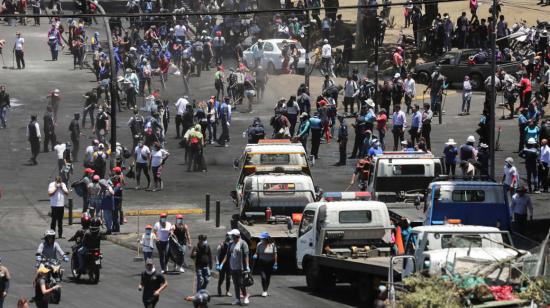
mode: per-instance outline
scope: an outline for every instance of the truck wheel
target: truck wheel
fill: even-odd
[[[318,267],[316,267],[310,264],[308,264],[304,267],[304,271],[306,276],[306,282],[307,286],[312,292],[316,292],[320,290],[319,272]]]
[[[423,71],[422,71],[417,74],[417,81],[422,84],[427,84],[429,82],[430,76],[427,72]]]
[[[372,277],[361,277],[357,281],[353,283],[352,287],[354,288],[361,307],[366,307],[373,303],[374,299],[375,299],[372,287]]]

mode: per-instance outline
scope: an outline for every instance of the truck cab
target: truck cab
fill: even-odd
[[[443,179],[432,182],[429,186],[424,206],[425,214],[425,218],[424,225],[440,225],[445,223],[449,219],[458,219],[463,225],[474,225],[496,227],[502,230],[511,231],[511,219],[509,206],[503,186],[495,182],[487,180],[447,180]]]
[[[443,166],[441,158],[436,157],[432,154],[421,152],[389,152],[374,157],[370,167],[371,168],[367,186],[367,190],[372,194],[374,200],[376,200],[388,203],[395,202],[402,202],[407,198],[420,192],[424,192],[432,181],[443,172]]]
[[[512,239],[510,233],[506,231],[502,231],[495,227],[479,226],[455,224],[450,223],[443,225],[421,226],[413,228],[411,237],[415,245],[414,255],[419,266],[419,269],[431,275],[438,275],[444,273],[450,265],[456,273],[461,270],[471,271],[474,266],[485,266],[488,264],[520,255],[529,254],[525,252],[512,247]]]
[[[247,144],[241,157],[234,161],[234,167],[240,170],[239,178],[237,182],[237,190],[239,190],[239,186],[243,184],[244,179],[248,176],[257,172],[267,173],[271,172],[276,173],[301,173],[311,176],[309,163],[307,159],[306,151],[300,143],[291,143],[290,140],[278,139],[268,139],[264,140],[260,140],[258,144]]]
[[[308,204],[303,211],[298,233],[296,257],[297,267],[303,270],[308,258],[316,256],[335,256],[350,257],[355,253],[361,251],[367,256],[389,255],[391,242],[391,223],[386,205],[382,202],[353,200],[349,201],[332,201],[324,200]]]

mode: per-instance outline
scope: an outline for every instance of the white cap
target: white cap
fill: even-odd
[[[466,141],[469,142],[475,142],[475,137],[472,135],[470,135],[467,139]]]
[[[505,160],[505,162],[511,165],[512,165],[514,161],[512,157],[507,157]]]
[[[375,104],[373,100],[369,98],[370,99],[368,99],[365,101],[368,106],[373,107],[375,106]]]
[[[395,73],[394,78],[400,78],[401,77],[400,73]]]
[[[451,138],[444,144],[449,145],[456,145],[456,143],[453,138]]]
[[[240,236],[240,231],[237,229],[231,229],[233,230],[229,231],[230,236],[231,235]]]
[[[535,139],[535,138],[532,137],[528,139],[527,144],[531,145],[535,145],[537,143]]]

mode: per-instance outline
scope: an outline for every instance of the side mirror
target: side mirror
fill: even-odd
[[[414,200],[414,205],[417,210],[419,210],[421,205],[421,199],[420,195],[416,195],[416,196]]]
[[[239,159],[235,159],[233,162],[233,165],[234,169],[238,169],[240,164],[239,161]]]

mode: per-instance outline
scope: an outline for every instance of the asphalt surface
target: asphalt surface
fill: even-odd
[[[54,152],[39,154],[37,166],[27,166],[27,161],[30,156],[30,147],[25,137],[25,129],[31,113],[36,113],[40,122],[44,112],[48,93],[58,87],[61,91],[62,99],[56,133],[59,140],[68,141],[68,126],[73,114],[82,110],[83,94],[95,86],[94,75],[88,70],[72,70],[72,56],[62,53],[58,62],[49,61],[49,48],[46,44],[47,20],[43,18],[41,27],[30,26],[13,28],[0,24],[0,38],[7,38],[7,46],[13,44],[15,30],[22,31],[26,41],[26,70],[10,70],[11,60],[8,47],[4,52],[7,68],[0,70],[0,84],[6,84],[13,101],[13,107],[8,113],[8,129],[0,130],[0,139],[3,145],[0,149],[0,187],[2,194],[0,201],[0,234],[4,235],[0,249],[3,264],[9,268],[13,278],[6,306],[14,306],[18,297],[32,297],[32,279],[34,275],[34,251],[44,230],[49,227],[47,185],[55,177],[56,159]],[[165,188],[163,192],[151,192],[127,190],[125,194],[126,209],[203,208],[205,194],[210,192],[213,201],[220,200],[222,204],[222,225],[227,225],[231,214],[236,213],[229,196],[238,175],[231,164],[241,153],[246,141],[241,134],[255,116],[259,116],[267,127],[276,101],[279,97],[293,95],[303,76],[280,75],[271,77],[263,103],[254,106],[252,114],[235,111],[230,129],[231,142],[228,148],[209,146],[205,149],[208,173],[188,173],[183,163],[183,150],[178,147],[173,122],[169,124],[167,148],[172,154],[164,170]],[[64,283],[61,307],[139,307],[142,297],[136,289],[143,263],[133,261],[136,252],[105,241],[101,246],[105,257],[100,285],[79,284],[68,280]],[[305,278],[297,275],[277,275],[272,278],[271,298],[251,298],[252,305],[264,307],[286,306],[303,307],[326,307],[354,305],[351,289],[338,286],[329,294],[313,295],[305,291]],[[483,93],[474,93],[471,116],[457,116],[461,101],[460,94],[451,91],[445,102],[446,113],[443,125],[433,124],[432,141],[434,153],[441,154],[446,139],[454,138],[459,144],[475,131],[483,102]],[[337,143],[321,144],[320,157],[312,171],[315,182],[326,191],[341,191],[347,188],[354,164],[351,160],[345,168],[332,166],[338,159]],[[192,293],[193,277],[190,273],[168,276],[170,286],[162,296],[159,306],[182,305],[184,297]],[[518,133],[516,121],[498,121],[497,126],[502,126],[501,145],[502,151],[497,152],[497,175],[502,173],[501,162],[515,150]],[[213,94],[213,70],[191,79],[192,97],[198,100],[204,99]],[[167,89],[161,94],[173,104],[182,93],[180,76],[170,76]],[[118,115],[118,136],[123,144],[131,144],[130,132],[125,124],[131,115],[127,110]],[[548,194],[533,196],[536,205],[535,218],[550,218],[550,212],[544,205],[548,199]],[[80,154],[92,139],[91,130],[86,128],[80,143]],[[319,93],[321,79],[316,75],[312,80],[312,95]],[[213,298],[214,305],[228,305],[232,301],[228,298]],[[252,289],[252,295],[261,293],[257,276],[257,283]],[[122,232],[134,232],[135,226],[122,226]],[[73,179],[80,176],[83,167],[76,166]],[[68,237],[77,229],[75,225],[63,233]],[[69,250],[70,245],[62,239],[62,248]],[[351,149],[353,136],[349,136],[348,153]],[[212,280],[209,290],[214,291],[216,282]],[[223,234],[224,230],[212,230],[212,234]],[[74,195],[76,205],[80,207],[80,199]],[[523,164],[517,163],[522,175]],[[134,183],[131,179],[128,187],[133,187]],[[176,112],[172,106],[172,116]],[[160,88],[158,81],[154,84]]]

